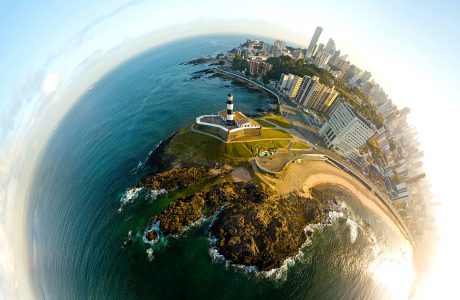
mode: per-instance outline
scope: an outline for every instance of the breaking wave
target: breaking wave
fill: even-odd
[[[148,196],[153,200],[157,199],[158,196],[168,193],[167,192],[165,189],[160,189],[158,190],[151,190],[148,192]]]
[[[142,190],[144,189],[135,187],[127,190],[122,196],[120,200],[121,204],[121,205],[125,205],[134,201]]]
[[[134,202],[140,195],[144,190],[144,188],[133,187],[133,188],[128,189],[122,196],[120,200],[120,206],[118,210],[119,214],[120,213],[122,212],[124,207],[130,203]],[[164,189],[159,189],[161,190],[148,190],[145,195],[146,196],[153,200],[157,199],[157,197],[168,192]]]
[[[350,237],[351,243],[355,243],[357,239],[359,230],[359,224],[355,221],[353,219],[347,218],[346,224],[348,225],[350,232]]]
[[[155,151],[161,144],[164,141],[160,140],[160,142],[158,142],[148,154],[146,158],[143,160],[139,161],[139,162],[136,168],[132,169],[131,172],[132,174],[136,174],[144,169],[146,163],[151,156]]]

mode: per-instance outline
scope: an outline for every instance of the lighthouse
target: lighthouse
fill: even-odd
[[[261,136],[261,125],[257,122],[249,118],[239,111],[234,111],[233,95],[230,92],[227,96],[226,109],[219,111],[217,115],[203,115],[196,118],[194,128],[199,131],[203,131],[203,133],[213,135],[227,142],[241,137],[250,136]]]
[[[233,107],[233,96],[230,92],[227,97],[227,108],[226,121],[226,125],[233,125],[235,124],[234,120]]]

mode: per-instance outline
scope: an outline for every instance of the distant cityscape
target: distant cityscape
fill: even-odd
[[[272,44],[259,40],[248,40],[225,54],[219,53],[216,57],[221,68],[236,72],[279,94],[284,101],[280,105],[281,114],[285,105],[295,107],[301,115],[306,135],[311,142],[334,152],[367,177],[386,194],[406,222],[414,237],[420,241],[424,231],[433,227],[433,218],[430,214],[429,206],[434,204],[429,189],[430,185],[425,175],[422,161],[424,153],[419,148],[416,128],[408,124],[406,119],[411,110],[406,107],[399,110],[383,89],[372,77],[371,73],[352,64],[337,47],[334,41],[331,37],[326,44],[317,44],[323,29],[317,26],[306,49],[288,46],[285,41],[277,40]]]

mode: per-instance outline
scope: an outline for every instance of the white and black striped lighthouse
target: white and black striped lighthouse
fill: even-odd
[[[234,125],[234,120],[233,107],[234,105],[233,100],[233,96],[230,92],[227,97],[227,107],[226,124],[229,125]]]

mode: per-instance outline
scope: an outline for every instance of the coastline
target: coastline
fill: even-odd
[[[387,218],[388,218],[392,221],[387,223],[394,223],[398,229],[405,238],[411,245],[413,248],[415,245],[413,239],[411,235],[404,226],[401,222],[405,222],[400,220],[399,212],[395,211],[395,209],[389,206],[393,204],[387,203],[385,199],[380,199],[374,195],[360,183],[358,189],[356,183],[354,188],[357,193],[352,193],[367,207],[366,203],[362,201],[360,197],[364,197],[369,200],[373,202],[380,210],[381,214],[385,214]],[[220,68],[214,68],[215,72],[219,72],[223,73],[227,76],[241,80],[253,85],[259,90],[267,94],[266,91],[269,91],[272,96],[276,97],[278,105],[277,106],[277,112],[279,113],[281,110],[281,101],[280,96],[276,94],[272,91],[268,89],[262,84],[257,83],[243,76],[224,70]],[[330,178],[329,183],[328,180],[324,180],[323,184],[334,184],[334,180],[341,177],[338,177],[334,179]],[[342,170],[336,169],[349,176],[348,180],[357,181],[357,179],[342,171]],[[311,188],[315,185],[310,185]],[[353,187],[347,186],[351,189]]]
[[[410,241],[406,235],[404,229],[400,226],[398,221],[393,218],[391,213],[385,205],[374,195],[353,177],[349,174],[332,166],[324,161],[310,161],[292,164],[285,170],[281,180],[274,179],[275,184],[275,188],[279,193],[284,194],[291,192],[294,190],[300,190],[300,193],[306,197],[310,197],[310,189],[322,184],[326,184],[339,185],[354,195],[362,205],[376,214],[389,226],[401,233],[406,240]]]
[[[216,73],[224,74],[223,76],[234,78],[235,78],[240,81],[246,82],[247,84],[251,85],[251,89],[260,91],[266,94],[270,97],[276,100],[277,104],[277,111],[275,112],[279,112],[281,101],[279,95],[273,91],[267,88],[262,84],[260,84],[250,79],[238,74],[219,68],[213,68],[212,70]]]

